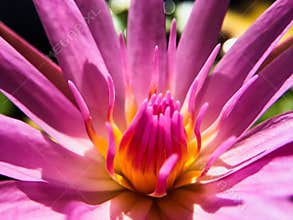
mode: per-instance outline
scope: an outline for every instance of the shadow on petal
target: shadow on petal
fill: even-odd
[[[23,192],[29,199],[39,203],[39,205],[49,207],[53,211],[65,214],[72,218],[77,217],[88,219],[120,219],[125,217],[137,219],[183,219],[190,220],[200,216],[208,219],[216,216],[229,213],[229,211],[232,207],[235,213],[246,207],[246,202],[252,202],[254,189],[244,193],[249,195],[243,196],[243,188],[235,189],[234,186],[241,185],[247,179],[253,176],[259,172],[270,163],[274,163],[274,159],[293,155],[293,151],[292,144],[288,144],[267,156],[234,174],[215,182],[207,184],[195,184],[169,192],[168,195],[162,198],[153,198],[137,193],[125,190],[118,192],[85,192],[62,188],[53,187],[46,183],[20,182],[16,183],[17,188]],[[293,196],[289,193],[286,199],[292,202]]]
[[[83,79],[80,79],[80,86],[78,90],[83,91],[82,95],[86,102],[90,111],[91,115],[93,118],[94,125],[98,133],[106,134],[105,126],[104,126],[106,119],[108,103],[108,87],[105,79],[103,75],[97,66],[87,61],[83,67],[84,74],[83,75]]]
[[[97,205],[109,200],[117,195],[121,192],[85,192],[71,189],[67,188],[55,187],[47,183],[35,182],[19,182],[21,181],[15,183],[16,188],[26,195],[29,199],[38,203],[44,206],[50,207],[53,210],[57,212],[64,213],[64,211],[69,204],[76,202],[80,202],[86,204],[90,206],[93,205]]]
[[[202,186],[196,185],[182,188],[171,193],[168,196],[156,201],[162,216],[169,219],[176,219],[183,218],[189,220],[194,219],[194,216],[200,215],[203,213],[208,213],[212,214],[215,213],[222,208],[227,207],[237,207],[242,205],[244,202],[237,198],[221,198],[216,196],[216,194],[210,194],[204,190],[203,190]]]
[[[236,185],[250,176],[251,176],[259,172],[264,167],[274,160],[275,159],[276,159],[293,155],[293,142],[292,142],[274,151],[260,159],[236,172],[224,178],[213,183],[208,184],[204,185],[207,190],[207,191],[216,193],[221,192],[233,187],[235,185]]]

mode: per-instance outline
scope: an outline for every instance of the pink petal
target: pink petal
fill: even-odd
[[[266,11],[244,35],[240,38],[223,58],[216,67],[214,71],[201,93],[202,97],[201,103],[209,102],[210,108],[207,113],[207,116],[203,123],[203,127],[206,127],[215,120],[224,104],[239,88],[247,77],[248,75],[253,75],[257,69],[272,50],[292,20],[293,18],[293,2],[289,0],[278,0]]]
[[[255,193],[255,195],[262,195],[264,194],[272,196],[291,196],[293,191],[293,187],[291,183],[293,180],[292,172],[293,168],[291,165],[293,162],[293,144],[292,140],[287,144],[285,144],[280,148],[270,153],[266,156],[260,159],[241,170],[239,170],[233,174],[221,180],[220,182],[226,182],[225,188],[231,187],[237,189],[241,188],[247,192]],[[224,191],[224,187],[219,191]]]
[[[0,115],[0,122],[1,126],[0,131],[0,140],[1,144],[0,153],[0,173],[7,176],[17,179],[29,181],[46,181],[53,184],[68,188],[88,190],[94,191],[115,190],[120,189],[120,186],[113,181],[109,176],[104,167],[104,160],[97,156],[97,160],[93,160],[86,156],[82,157],[71,152],[59,145],[53,142],[43,134],[24,123],[20,121]],[[95,152],[88,152],[88,154],[92,154]]]
[[[5,24],[0,21],[0,36],[2,37],[21,54],[33,65],[53,83],[64,95],[71,100],[73,100],[70,92],[69,91],[65,81],[62,75],[61,70],[57,65],[31,45],[5,25]]]
[[[165,28],[165,19],[163,5],[163,0],[155,0],[143,1],[133,0],[131,3],[128,18],[127,38],[129,66],[132,77],[134,92],[138,102],[141,103],[148,95],[151,79],[153,53],[156,45],[158,45],[159,51],[160,79],[159,86],[160,90],[164,89],[167,83],[166,79],[167,57],[166,43]]]
[[[0,201],[1,204],[0,209],[0,214],[2,219],[51,219],[68,219],[68,213],[72,212],[87,203],[89,203],[86,211],[90,211],[90,207],[96,204],[102,203],[110,199],[118,193],[114,193],[102,192],[103,193],[94,192],[90,193],[81,191],[74,191],[67,188],[59,188],[51,186],[46,183],[20,182],[11,181],[7,181],[3,182],[0,182],[0,190],[1,194]]]
[[[293,178],[292,174],[293,152],[292,144],[281,149],[238,172],[222,180],[206,185],[195,185],[178,190],[163,198],[157,203],[162,217],[169,219],[205,219],[209,220],[218,219],[261,219],[268,220],[280,219],[291,220],[293,212],[292,195],[293,189],[292,184]]]
[[[106,82],[107,75],[109,74],[100,53],[88,27],[78,8],[73,0],[69,1],[55,0],[50,1],[44,0],[34,0],[34,3],[42,22],[54,51],[54,52],[66,79],[74,82],[85,99],[93,117],[95,124],[100,132],[105,131],[104,123],[106,119],[107,108],[108,104],[108,87]]]
[[[234,172],[266,155],[279,148],[293,141],[293,112],[289,112],[269,120],[261,124],[253,129],[247,134],[231,149],[222,155],[218,160],[214,167],[212,167],[210,171],[210,175],[215,175],[219,177]],[[214,178],[210,177],[212,179]]]
[[[211,0],[197,0],[194,5],[188,22],[180,40],[177,51],[176,58],[176,83],[177,81],[175,95],[178,100],[183,100],[191,83],[200,70],[203,65],[215,46],[217,42],[221,28],[222,22],[228,6],[229,2],[228,0],[217,1]]]
[[[195,101],[199,92],[203,86],[207,78],[211,68],[214,63],[220,49],[220,44],[218,44],[213,50],[200,70],[197,76],[196,76],[191,84],[189,89],[185,97],[185,99],[183,103],[183,106],[188,105],[189,112],[193,115],[195,114]],[[192,112],[190,112],[190,109],[192,109]],[[203,107],[206,103],[202,105]]]
[[[172,94],[174,94],[175,86],[175,77],[176,59],[176,44],[177,38],[176,21],[174,18],[171,23],[170,30],[168,45],[167,58],[168,63],[167,67],[168,71],[168,77],[167,75],[168,81],[168,87]]]
[[[292,174],[293,152],[292,143],[274,152],[262,159],[254,163],[217,183],[212,185],[211,188],[217,187],[218,195],[219,197],[223,197],[240,200],[243,204],[242,207],[248,215],[243,219],[249,219],[249,216],[259,216],[259,219],[291,219],[293,212],[292,195],[293,189],[292,184],[293,178]],[[226,210],[226,212],[236,215],[236,211],[230,210]]]
[[[1,72],[0,85],[1,91],[29,117],[51,136],[60,143],[74,151],[81,153],[92,146],[87,137],[82,118],[81,119],[80,114],[74,105],[36,69],[29,63],[9,45],[4,40],[0,38],[0,66]]]
[[[124,191],[119,194],[110,200],[103,203],[91,206],[87,204],[78,204],[69,210],[68,208],[68,215],[69,219],[84,219],[88,220],[105,219],[146,219],[146,217],[149,213],[152,203],[152,199],[148,197],[143,196],[133,192],[128,191]]]
[[[259,68],[258,71],[262,70],[262,69],[275,59],[277,57],[281,54],[291,46],[293,45],[293,36],[290,37],[276,46],[274,49],[262,64]]]
[[[225,152],[231,148],[235,143],[237,139],[233,136],[229,138],[218,147],[212,154],[208,156],[209,158],[206,163],[205,167],[202,173],[201,172],[201,176],[204,176],[214,164],[217,159]]]
[[[166,195],[167,187],[167,181],[176,164],[178,161],[178,154],[172,154],[172,155],[168,157],[161,167],[159,173],[156,187],[154,191],[151,195],[155,197],[162,197]]]
[[[293,64],[292,60],[293,50],[293,46],[292,46],[262,70],[258,75],[258,77],[240,97],[233,105],[233,107],[230,112],[222,117],[218,128],[219,132],[213,143],[213,144],[217,145],[217,143],[222,141],[232,135],[237,137],[242,135],[244,131],[248,129],[264,111],[268,109],[275,101],[293,85]]]
[[[0,190],[1,194],[0,203],[1,203],[0,212],[1,218],[6,219],[52,219],[52,220],[64,218],[64,215],[54,210],[48,205],[53,204],[56,199],[57,201],[55,204],[56,207],[60,208],[60,206],[64,205],[64,198],[57,199],[63,194],[63,191],[56,191],[50,190],[50,194],[44,196],[42,191],[47,189],[44,187],[43,189],[36,184],[31,184],[30,190],[34,191],[29,195],[33,195],[38,201],[32,200],[27,193],[18,188],[25,185],[27,189],[29,184],[20,184],[20,185],[16,182],[11,181],[7,182],[0,182]]]
[[[124,110],[124,83],[122,75],[122,71],[121,66],[122,66],[122,62],[119,51],[119,44],[118,37],[115,31],[110,12],[106,3],[104,0],[89,0],[85,1],[81,0],[75,0],[84,17],[97,44],[102,56],[109,71],[114,81],[117,98],[116,105],[116,109],[119,108],[118,114],[120,115],[120,121],[121,119],[121,115],[125,115],[122,111]]]

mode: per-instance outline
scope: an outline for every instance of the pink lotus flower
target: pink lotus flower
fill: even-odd
[[[132,0],[129,12],[126,49],[122,35],[118,38],[115,33],[110,14],[104,0],[33,0],[60,66],[54,64],[1,23],[0,56],[0,86],[2,92],[43,130],[39,131],[18,120],[1,115],[0,140],[0,173],[16,180],[1,181],[0,213],[1,219],[120,219],[124,218],[143,219],[290,219],[293,215],[292,203],[293,183],[293,112],[282,114],[251,129],[252,124],[288,89],[293,85],[293,53],[292,38],[277,46],[277,42],[293,22],[293,0],[277,0],[236,43],[217,65],[210,76],[208,74],[220,48],[216,44],[222,21],[228,5],[228,0],[197,0],[186,28],[176,49],[176,24],[173,20],[168,47],[165,38],[165,18],[163,12],[163,1],[157,0],[142,1]]]

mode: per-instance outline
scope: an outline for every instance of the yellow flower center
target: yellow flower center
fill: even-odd
[[[206,146],[216,133],[217,127],[217,122],[202,134],[200,130],[200,125],[203,117],[208,107],[208,103],[203,104],[197,113],[195,113],[195,101],[198,91],[198,87],[201,87],[201,81],[205,79],[212,64],[219,50],[219,45],[213,51],[199,74],[199,77],[194,80],[187,94],[182,106],[179,101],[175,101],[169,91],[163,93],[157,93],[158,83],[158,63],[157,46],[155,49],[154,69],[152,79],[150,84],[149,97],[137,108],[136,101],[129,78],[126,74],[125,116],[128,127],[123,133],[116,125],[113,119],[113,111],[115,99],[115,92],[113,81],[109,75],[106,79],[109,90],[109,103],[106,126],[109,134],[108,141],[97,135],[92,124],[90,114],[84,101],[75,86],[70,81],[69,85],[84,119],[87,131],[90,138],[106,161],[106,168],[113,179],[120,184],[128,189],[155,197],[160,197],[165,196],[168,190],[193,183],[201,176],[206,173],[218,154],[212,155],[211,160],[205,162],[204,167],[191,167],[197,159],[202,145]],[[225,148],[233,143],[233,139],[224,144],[222,148]]]
[[[115,167],[119,173],[127,179],[132,187],[138,191],[146,194],[151,193],[155,190],[158,180],[160,170],[164,162],[173,155],[177,155],[177,161],[169,175],[167,182],[167,189],[172,187],[176,178],[180,173],[187,158],[187,138],[183,123],[183,118],[179,111],[180,111],[180,104],[172,99],[170,93],[167,93],[165,97],[161,94],[158,95],[154,94],[150,99],[145,101],[140,107],[134,119],[125,133],[124,133],[120,142],[115,163]]]
[[[114,179],[128,189],[157,197],[165,195],[167,190],[177,186],[185,185],[186,181],[190,183],[190,174],[183,182],[180,179],[185,173],[190,165],[197,157],[199,150],[198,142],[196,136],[193,131],[194,125],[193,117],[189,117],[189,113],[181,109],[180,102],[173,99],[169,91],[164,94],[153,94],[150,98],[145,100],[140,106],[125,132],[122,134],[112,121],[108,124],[109,136],[109,144],[108,153],[106,157],[108,170]],[[197,171],[196,177],[201,174]]]

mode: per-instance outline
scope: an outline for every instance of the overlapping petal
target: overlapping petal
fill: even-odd
[[[1,196],[0,201],[1,204],[0,211],[1,218],[6,219],[30,219],[34,220],[41,219],[63,219],[69,216],[69,219],[73,219],[70,214],[80,210],[81,205],[77,205],[88,203],[85,212],[91,212],[93,206],[110,199],[118,193],[114,192],[88,192],[73,190],[61,187],[55,187],[46,183],[5,181],[0,183]],[[86,218],[78,218],[82,220]]]
[[[194,5],[193,9],[185,29],[181,37],[176,54],[176,86],[175,97],[181,100],[183,100],[191,83],[200,70],[204,63],[215,46],[218,40],[219,35],[224,16],[226,12],[229,2],[228,0],[223,0],[219,1],[215,0],[197,0]]]
[[[35,68],[28,62],[16,51],[2,39],[0,39],[0,63],[1,69],[0,88],[8,97],[13,102],[29,117],[56,140],[73,151],[82,153],[86,149],[90,148],[91,144],[89,140],[87,140],[87,135],[80,114],[74,105]]]
[[[212,123],[215,119],[223,106],[227,101],[241,86],[248,75],[253,75],[272,50],[280,38],[285,32],[292,21],[293,17],[293,2],[289,0],[278,0],[263,14],[256,21],[249,30],[244,33],[219,63],[216,67],[208,81],[202,90],[200,95],[202,96],[201,103],[209,102],[210,107],[203,122],[203,129]],[[196,105],[201,107],[201,104]]]
[[[23,214],[30,215],[31,218],[39,214],[39,210],[45,215],[52,217],[58,215],[63,216],[64,212],[69,219],[77,218],[81,219],[112,218],[128,219],[134,217],[160,219],[164,218],[173,219],[183,218],[192,219],[202,218],[207,219],[222,219],[233,218],[238,219],[240,214],[242,219],[250,219],[256,216],[260,219],[273,219],[280,218],[289,220],[292,214],[292,186],[289,184],[292,178],[290,164],[293,158],[292,145],[287,145],[281,149],[244,169],[220,181],[206,185],[195,185],[171,192],[164,198],[158,200],[154,200],[136,194],[131,192],[94,194],[67,190],[51,187],[45,184],[4,182],[0,185],[4,193],[1,198],[2,206],[1,215],[10,217],[12,212],[9,212],[12,202],[16,203],[26,201],[28,205],[18,207],[27,210]],[[13,197],[10,196],[15,192]],[[269,206],[270,212],[267,211]]]
[[[292,142],[293,138],[293,133],[291,132],[293,128],[293,113],[289,112],[271,119],[259,125],[251,130],[233,147],[222,155],[211,168],[207,175],[208,175],[207,180],[213,180],[217,179],[234,172],[248,165],[281,147]],[[198,163],[203,162],[205,156],[198,161]]]
[[[166,69],[167,67],[167,52],[166,47],[165,24],[165,18],[163,4],[163,0],[153,0],[145,1],[133,0],[131,3],[128,18],[127,39],[129,68],[132,78],[133,89],[138,102],[141,103],[144,98],[148,95],[152,74],[152,64],[156,44],[158,46],[159,54],[159,74],[160,72],[159,86],[160,90],[165,89],[167,77]]]
[[[214,151],[226,140],[232,136],[240,138],[244,133],[267,108],[273,103],[286,91],[293,85],[293,65],[291,60],[293,51],[293,46],[292,46],[276,58],[261,71],[255,79],[248,85],[244,91],[234,95],[224,107],[219,117],[214,124],[216,127],[216,134],[212,141],[208,142],[202,152],[200,157],[195,163],[193,167],[203,167],[206,163],[209,156]],[[251,131],[249,139],[246,133],[247,140],[244,140],[235,146],[240,146],[241,151],[236,151],[239,156],[246,152],[242,157],[236,159],[240,166],[231,167],[226,164],[222,167],[210,168],[214,175],[220,177],[230,172],[234,172],[244,166],[254,161],[287,143],[293,140],[293,135],[287,131],[293,130],[292,113],[290,112],[273,119],[269,120],[262,129],[255,129]],[[214,179],[215,177],[210,178]]]
[[[98,218],[107,219],[146,219],[148,215],[153,203],[152,199],[144,196],[138,195],[137,193],[126,191],[124,191],[112,198],[112,199],[101,204],[97,204],[96,206],[89,207],[89,204],[80,204],[69,212],[68,213],[69,219],[74,219],[78,218],[79,219],[94,220]]]
[[[85,1],[81,0],[75,0],[87,23],[93,36],[96,42],[107,67],[113,79],[118,100],[124,98],[124,84],[121,65],[122,65],[121,59],[119,51],[119,44],[118,37],[115,31],[111,15],[107,5],[104,0],[89,0]]]
[[[0,200],[1,204],[0,213],[3,218],[8,219],[13,217],[17,218],[34,219],[48,219],[64,219],[65,215],[69,219],[75,219],[88,220],[100,218],[105,219],[145,219],[149,213],[152,205],[152,199],[138,195],[132,192],[122,191],[124,192],[91,192],[72,190],[65,188],[54,187],[44,183],[22,182],[7,181],[0,184],[0,189],[2,193]],[[10,211],[14,207],[14,212]],[[19,208],[15,211],[16,206]],[[20,205],[24,203],[27,205]]]
[[[21,186],[32,186],[25,188],[29,188],[33,197],[37,199],[36,201],[31,199],[27,194],[18,188],[18,187],[22,185],[18,182],[10,181],[5,181],[0,183],[1,196],[0,200],[1,204],[0,213],[2,218],[7,219],[43,219],[60,219],[64,218],[64,215],[53,210],[49,205],[54,204],[56,199],[55,208],[60,207],[60,204],[64,205],[67,201],[63,199],[58,199],[63,192],[62,190],[57,191],[49,190],[45,186],[43,189],[39,187],[34,183],[31,184],[27,183]],[[44,194],[44,190],[51,193],[52,197],[41,195]],[[44,204],[41,203],[42,200]]]
[[[72,96],[62,75],[61,69],[53,62],[49,58],[44,55],[18,35],[9,28],[4,23],[0,22],[0,36],[4,39],[13,47],[32,64],[43,74],[61,91],[62,91],[65,96],[73,101]],[[52,54],[48,54],[49,57]]]
[[[283,94],[293,85],[293,65],[292,60],[293,50],[293,46],[292,46],[267,66],[259,73],[257,78],[239,98],[236,99],[234,103],[230,103],[231,110],[219,116],[220,120],[218,128],[218,133],[212,145],[216,145],[230,136],[241,136],[245,130],[249,128],[265,110],[269,107]]]
[[[45,135],[24,123],[20,121],[3,116],[1,116],[0,119],[1,126],[0,131],[1,146],[0,151],[0,170],[1,174],[17,179],[28,181],[43,181],[50,182],[50,184],[60,185],[63,187],[95,191],[107,191],[120,189],[120,186],[111,179],[105,169],[103,160],[96,154],[96,160],[91,159],[89,156],[81,156],[74,153],[55,143]],[[87,154],[95,154],[94,150],[93,152],[87,152]]]
[[[293,36],[290,37],[284,41],[278,44],[274,49],[269,55],[259,68],[258,71],[260,71],[271,62],[280,55],[291,46],[293,45]]]
[[[102,57],[87,25],[81,13],[73,0],[54,0],[50,1],[42,0],[33,0],[53,49],[55,55],[66,79],[75,83],[86,101],[93,117],[95,126],[102,132],[105,130],[104,123],[106,119],[106,115],[108,103],[108,96],[107,75],[109,74]]]
[[[249,219],[257,217],[259,219],[275,219],[277,218],[289,220],[292,216],[292,190],[293,190],[291,182],[293,181],[291,174],[293,158],[292,144],[288,144],[274,153],[254,163],[242,170],[222,180],[206,185],[194,185],[177,191],[158,201],[158,205],[162,214],[165,218],[172,219],[184,218],[189,219]]]
[[[0,81],[2,91],[44,130],[39,131],[18,120],[0,116],[0,173],[18,180],[1,182],[0,215],[5,218],[50,219],[199,219],[238,219],[240,214],[242,219],[290,219],[293,214],[292,192],[293,170],[289,166],[293,161],[293,112],[286,113],[269,120],[246,132],[259,116],[288,89],[293,85],[292,70],[293,45],[287,47],[259,68],[293,20],[293,5],[291,0],[277,0],[273,5],[240,39],[216,68],[211,77],[204,68],[194,82],[188,103],[188,114],[184,115],[182,131],[189,139],[193,139],[192,129],[194,125],[198,152],[191,167],[186,163],[174,184],[162,198],[155,198],[131,191],[133,183],[121,168],[115,147],[123,135],[116,126],[111,116],[116,86],[116,113],[122,114],[124,97],[124,83],[122,73],[126,74],[127,92],[133,92],[138,104],[149,95],[150,86],[158,86],[158,92],[166,91],[168,83],[165,20],[162,0],[141,1],[132,0],[129,14],[127,40],[128,49],[119,52],[118,42],[106,3],[100,0],[50,0],[33,0],[45,28],[61,69],[46,60],[56,73],[62,71],[72,91],[81,112],[50,82],[39,71],[38,64],[45,58],[24,42],[18,43],[18,37],[10,33],[7,38],[15,49],[0,37],[0,67],[3,72]],[[175,98],[182,100],[191,83],[215,45],[228,1],[198,0],[179,45],[176,64],[170,66],[172,71],[176,65]],[[160,167],[157,186],[153,195],[160,191],[162,184],[164,189],[173,168],[177,163],[178,155],[174,154]],[[162,94],[152,104],[160,104],[161,98],[167,102],[156,109],[156,114],[150,114],[150,118],[166,121],[161,115],[170,113],[170,108],[178,107],[177,118],[180,103],[168,103],[172,98],[168,92],[165,98]],[[193,170],[192,185],[176,189],[176,181]],[[169,56],[174,60],[176,51],[175,34],[175,22],[173,22]],[[106,117],[109,121],[109,147],[99,136],[103,133]],[[172,143],[170,122],[165,129],[167,137],[157,142],[164,145]],[[26,55],[27,61],[15,50],[33,52],[32,56]],[[103,158],[93,146],[89,139],[107,156]],[[207,63],[214,59],[219,47],[216,47]],[[118,125],[123,125],[124,116],[119,116]],[[80,112],[84,118],[89,137],[86,133]],[[91,115],[98,135],[91,125]],[[129,108],[135,111],[135,100]],[[207,133],[204,129],[214,122]],[[201,134],[200,127],[202,118],[204,121]],[[123,189],[114,179],[128,189]],[[145,148],[139,154],[142,159]],[[167,145],[162,152],[170,150]],[[124,53],[122,65],[120,59]],[[136,169],[136,163],[130,170]],[[144,125],[142,120],[139,128]]]

